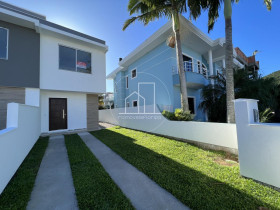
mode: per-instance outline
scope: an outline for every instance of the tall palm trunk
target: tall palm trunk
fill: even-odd
[[[235,119],[234,104],[233,100],[235,99],[234,88],[234,82],[233,61],[233,53],[232,32],[232,18],[231,20],[232,13],[232,9],[231,0],[225,0],[224,3],[225,3],[224,8],[225,23],[226,43],[226,88],[227,108],[227,122],[230,123],[235,123]]]
[[[173,25],[174,35],[175,33],[176,47],[177,65],[178,67],[180,84],[181,100],[181,108],[182,108],[184,112],[189,111],[189,108],[187,90],[186,77],[184,69],[183,60],[181,43],[180,32],[180,24],[179,15],[177,11],[173,11],[172,19]]]

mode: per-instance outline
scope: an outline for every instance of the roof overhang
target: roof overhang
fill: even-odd
[[[88,44],[92,45],[92,46],[100,49],[107,53],[108,49],[108,46],[104,44],[102,44],[92,40],[90,40],[81,36],[70,33],[66,31],[55,28],[41,23],[39,23],[38,30],[38,32],[43,34],[45,33],[50,34],[54,34],[54,35],[63,37],[65,39],[72,39],[80,41],[85,43]]]
[[[108,75],[107,74],[106,79],[110,79],[108,80],[113,79],[115,78],[117,73],[124,70],[124,68],[123,67],[119,67],[116,69]]]
[[[17,11],[13,11],[13,10],[0,7],[0,20],[21,26],[28,28],[33,29],[38,33],[44,32],[48,31],[54,33],[59,34],[63,36],[85,42],[94,46],[106,52],[108,51],[108,47],[105,43],[105,42],[89,36],[58,25],[57,24],[53,24],[43,19],[34,18],[28,15],[18,13]],[[50,25],[50,24],[55,25],[55,27],[51,26]],[[73,33],[70,32],[72,31]],[[91,38],[86,38],[89,37]]]
[[[213,40],[199,29],[195,26],[188,20],[182,16],[180,17],[181,27],[181,36],[182,44],[195,50],[203,55],[203,54],[207,52],[211,49],[214,51],[223,47],[225,40],[224,38],[220,38],[215,40]],[[169,36],[173,33],[172,22],[173,21],[169,21],[152,35],[147,39],[139,46],[129,54],[123,60],[119,62],[119,67],[112,72],[107,76],[107,79],[114,79],[114,78],[118,72],[126,70],[127,67],[146,54],[156,47],[160,44],[166,41]]]
[[[173,22],[169,21],[151,36],[147,39],[139,46],[121,61],[120,60],[119,65],[123,67],[127,67],[135,61],[140,58],[147,53],[166,40],[167,37],[171,34],[172,30],[172,23]]]

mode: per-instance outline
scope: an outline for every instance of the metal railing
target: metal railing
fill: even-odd
[[[208,78],[208,70],[205,66],[200,63],[201,64],[197,64],[197,68],[194,68],[193,63],[192,61],[184,61],[184,71],[187,72],[185,71],[197,73],[202,75],[206,78]],[[173,65],[172,70],[173,75],[175,75],[179,73],[177,68],[174,66]]]

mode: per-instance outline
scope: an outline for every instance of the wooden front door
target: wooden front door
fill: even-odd
[[[49,101],[49,129],[50,131],[54,130],[67,129],[67,99],[63,98],[50,98]]]

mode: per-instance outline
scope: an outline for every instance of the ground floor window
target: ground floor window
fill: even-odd
[[[138,106],[138,102],[136,101],[137,100],[133,101],[133,107],[137,107]]]
[[[190,110],[192,114],[195,114],[195,98],[193,97],[188,97],[189,110]]]

